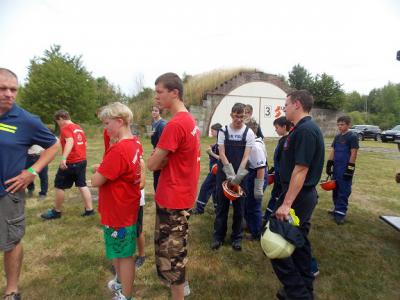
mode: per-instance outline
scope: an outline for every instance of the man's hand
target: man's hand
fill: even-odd
[[[19,175],[6,181],[5,182],[6,185],[9,185],[6,191],[12,193],[18,192],[19,190],[24,189],[34,180],[35,176],[35,175],[31,173],[26,170],[23,170]]]
[[[277,210],[275,213],[276,218],[281,221],[285,221],[289,219],[290,208],[291,208],[290,206],[286,205],[283,203]]]
[[[61,160],[60,163],[59,168],[62,170],[66,170],[68,168],[66,162],[66,160]]]
[[[333,172],[334,161],[332,160],[328,160],[326,166],[326,173],[328,176],[332,176]]]

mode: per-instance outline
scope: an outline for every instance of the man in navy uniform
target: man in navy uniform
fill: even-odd
[[[273,268],[283,287],[276,296],[280,299],[313,299],[313,284],[314,276],[311,270],[311,246],[307,236],[310,230],[312,213],[317,203],[318,196],[315,186],[319,183],[324,163],[324,141],[320,129],[309,114],[314,102],[312,95],[307,90],[299,90],[288,94],[285,106],[286,118],[294,124],[284,144],[282,156],[280,162],[280,175],[283,192],[277,204],[277,209],[275,213],[276,218],[281,221],[288,220],[290,208],[293,208],[300,221],[299,228],[305,239],[303,247],[296,248],[292,255],[285,259],[275,259],[271,260]]]
[[[4,300],[17,300],[21,299],[18,289],[18,284],[22,263],[23,251],[21,241],[25,231],[25,197],[24,190],[34,179],[37,175],[56,155],[59,143],[56,138],[37,116],[32,115],[15,104],[18,85],[18,78],[12,71],[0,67],[0,250],[4,252],[4,268],[6,276],[6,287]],[[45,149],[39,159],[29,168],[25,169],[28,149],[35,143]]]

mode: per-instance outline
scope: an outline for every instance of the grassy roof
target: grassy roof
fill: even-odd
[[[218,69],[192,76],[187,76],[184,80],[184,99],[187,106],[194,105],[201,105],[201,102],[205,93],[214,89],[226,81],[232,79],[236,75],[242,72],[254,71],[254,69],[246,68],[233,68],[231,69]]]

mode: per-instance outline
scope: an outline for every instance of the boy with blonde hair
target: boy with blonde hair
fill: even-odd
[[[136,225],[139,211],[141,170],[140,165],[140,150],[136,139],[132,134],[129,126],[132,121],[132,113],[126,105],[115,101],[103,108],[99,115],[110,138],[116,142],[106,150],[103,160],[92,178],[92,185],[99,188],[99,212],[101,216],[101,224],[103,225],[106,254],[107,258],[112,259],[116,272],[116,279],[111,280],[108,285],[111,290],[115,292],[114,300],[127,300],[132,299],[132,290],[135,274],[135,266],[133,256],[136,250]]]

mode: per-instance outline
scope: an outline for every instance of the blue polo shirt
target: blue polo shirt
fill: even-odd
[[[14,104],[10,111],[0,116],[0,197],[1,197],[7,194],[4,182],[20,174],[20,173],[25,167],[28,148],[35,144],[36,144],[46,149],[56,143],[56,138],[46,126],[41,121],[39,117],[31,114],[18,106]]]

